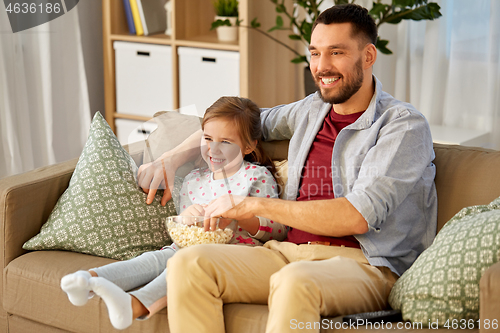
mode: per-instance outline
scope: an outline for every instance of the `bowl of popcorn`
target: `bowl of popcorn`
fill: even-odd
[[[202,216],[172,216],[167,218],[166,223],[168,233],[172,241],[181,248],[193,245],[202,244],[225,244],[230,242],[237,228],[237,221],[233,220],[228,224],[228,219],[217,219],[217,228],[213,231],[204,231],[204,222],[206,218]]]

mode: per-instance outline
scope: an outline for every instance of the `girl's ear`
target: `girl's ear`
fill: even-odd
[[[247,155],[253,152],[256,148],[258,142],[259,141],[255,140],[252,145],[253,146],[248,146],[245,148],[244,155]]]

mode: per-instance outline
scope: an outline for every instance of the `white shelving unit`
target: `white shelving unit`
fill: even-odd
[[[117,66],[114,46],[114,42],[146,43],[157,50],[159,46],[168,46],[171,60],[163,67],[168,67],[168,74],[162,74],[171,85],[167,93],[170,97],[172,110],[176,110],[181,106],[182,89],[190,89],[180,86],[180,71],[179,48],[195,48],[223,52],[234,52],[239,54],[239,62],[237,67],[239,82],[239,96],[250,98],[261,107],[269,107],[295,101],[301,98],[301,67],[291,63],[294,54],[282,46],[253,30],[242,27],[238,28],[239,37],[237,42],[222,42],[217,39],[215,31],[209,31],[215,15],[211,0],[170,0],[171,10],[171,35],[162,33],[145,36],[129,35],[123,3],[123,0],[103,0],[103,33],[105,100],[105,117],[111,128],[116,132],[115,121],[119,119],[140,122],[148,121],[154,112],[127,111],[123,112],[117,109],[117,87],[116,76]],[[248,26],[256,16],[264,28],[274,26],[276,15],[275,5],[270,0],[239,0],[239,18]],[[294,47],[296,43],[288,39],[288,31],[274,31],[272,35]],[[212,73],[208,82],[214,85],[221,84]],[[137,57],[126,63],[140,63]],[[146,98],[136,93],[132,98],[141,99]],[[157,94],[161,93],[149,86],[149,90]],[[201,77],[206,73],[196,73],[196,77]],[[144,76],[138,67],[139,76]],[[290,6],[293,0],[286,0]],[[126,77],[130,81],[134,78]]]

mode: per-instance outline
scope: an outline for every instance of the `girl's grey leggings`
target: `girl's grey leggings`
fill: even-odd
[[[142,286],[140,289],[130,292],[130,294],[137,298],[146,308],[150,308],[153,303],[166,296],[167,285],[166,282],[166,266],[167,262],[176,252],[172,247],[166,247],[161,250],[156,251],[146,252],[135,258],[129,260],[112,263],[104,266],[91,269],[99,276],[107,279],[126,291]]]

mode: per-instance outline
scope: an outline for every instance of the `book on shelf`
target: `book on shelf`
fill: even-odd
[[[137,1],[135,0],[130,0],[130,4],[134,22],[136,31],[136,35],[144,35],[144,31],[143,29],[139,11]]]
[[[139,13],[140,19],[141,21],[144,34],[145,35],[149,35],[146,23],[144,16],[143,8],[142,3],[143,1],[140,0],[136,0]]]
[[[123,0],[127,23],[129,29],[129,33],[135,35],[136,33],[135,25],[134,22],[131,8],[129,0]]]
[[[144,31],[144,35],[150,35],[156,33],[164,33],[167,27],[165,5],[165,0],[136,0],[140,15],[143,29]]]

